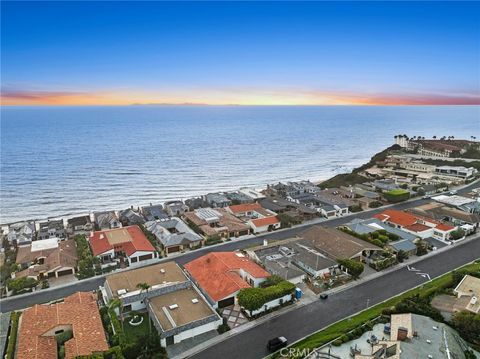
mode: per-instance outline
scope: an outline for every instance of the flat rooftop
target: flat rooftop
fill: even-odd
[[[215,313],[204,300],[196,290],[192,288],[188,288],[155,297],[149,300],[151,306],[156,317],[165,331],[214,315]]]
[[[107,276],[106,280],[113,294],[117,295],[118,290],[124,289],[129,292],[138,290],[137,285],[139,283],[146,283],[153,287],[153,286],[162,284],[165,282],[169,283],[176,282],[183,282],[188,280],[183,272],[175,262],[171,261],[154,265],[113,274]]]

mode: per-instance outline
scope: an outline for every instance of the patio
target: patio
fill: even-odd
[[[241,311],[240,307],[237,303],[233,306],[229,306],[224,308],[220,310],[222,316],[226,319],[228,324],[230,328],[234,328],[238,326],[247,322],[249,321]]]

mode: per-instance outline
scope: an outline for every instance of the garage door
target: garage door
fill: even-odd
[[[218,307],[221,308],[229,306],[234,305],[235,300],[234,297],[230,297],[230,298],[225,299],[218,302]]]
[[[67,269],[69,270],[58,271],[58,276],[61,276],[73,274],[73,270],[71,269]]]
[[[180,250],[180,246],[170,246],[172,247],[168,247],[168,253],[172,253],[177,252]]]

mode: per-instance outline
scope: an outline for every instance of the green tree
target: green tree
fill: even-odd
[[[480,345],[480,314],[476,314],[469,312],[458,312],[453,315],[452,319],[452,323],[455,328],[465,340],[477,345]]]
[[[31,289],[35,287],[39,284],[39,281],[31,277],[20,277],[22,278],[17,278],[8,280],[7,282],[7,286],[9,290],[13,290],[16,294],[17,293],[23,290]]]
[[[146,300],[148,297],[148,293],[150,288],[151,288],[149,284],[145,282],[141,282],[136,285],[137,288],[140,289],[140,293],[144,293],[144,296],[143,300],[146,305]],[[147,317],[149,325],[149,335],[151,332],[151,322],[148,316]]]
[[[400,250],[397,252],[397,256],[396,256],[399,263],[401,263],[405,260],[408,259],[408,255],[404,250]]]
[[[458,229],[450,233],[450,236],[452,240],[457,240],[464,237],[465,235],[465,231],[463,229],[459,228]]]
[[[351,276],[356,279],[363,273],[364,269],[364,265],[360,262],[350,259],[340,259],[336,261],[343,267],[344,267]]]
[[[428,248],[427,243],[423,241],[419,241],[416,245],[417,249],[416,250],[416,255],[418,256],[422,256],[428,253]]]
[[[118,309],[120,318],[122,332],[124,331],[124,327],[123,308],[123,304],[121,299],[119,298],[113,298],[109,301],[108,306],[109,310],[112,310],[116,308]]]

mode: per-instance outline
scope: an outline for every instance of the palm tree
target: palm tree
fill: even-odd
[[[111,309],[118,308],[121,321],[122,330],[123,332],[124,327],[123,308],[123,304],[121,299],[119,298],[113,298],[109,301],[108,306],[108,308]]]
[[[136,287],[139,289],[140,289],[140,293],[145,293],[143,300],[146,306],[148,304],[146,303],[145,303],[148,296],[148,292],[150,288],[150,286],[149,284],[145,282],[140,282],[142,283],[138,283]],[[151,322],[149,317],[147,314],[147,317],[149,325],[149,334],[151,334]]]

